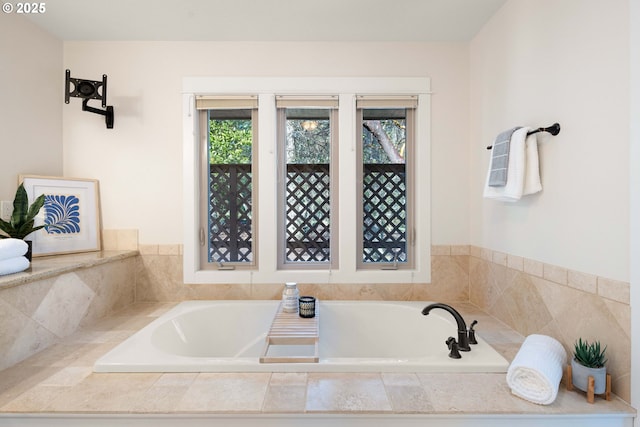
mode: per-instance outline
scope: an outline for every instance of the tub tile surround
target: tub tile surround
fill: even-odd
[[[552,405],[542,406],[527,402],[512,395],[502,374],[328,373],[185,373],[104,374],[93,373],[90,368],[101,355],[172,307],[176,303],[137,303],[103,320],[80,330],[60,343],[0,373],[0,423],[3,416],[38,413],[43,415],[88,414],[265,414],[430,415],[511,414],[535,416],[553,414],[612,414],[631,417],[635,412],[621,400],[615,398],[609,402],[599,399],[593,404],[588,404],[583,393],[566,391],[561,387],[557,400]],[[508,358],[513,357],[524,337],[470,304],[459,303],[458,307],[464,316],[477,317],[483,326],[483,336]]]
[[[139,252],[110,252],[58,257],[41,258],[34,265],[31,279],[14,275],[0,279],[0,323],[12,325],[5,330],[20,330],[23,342],[12,340],[35,351],[49,348],[0,372],[0,416],[9,413],[132,413],[136,414],[197,413],[244,413],[449,414],[462,412],[512,414],[581,413],[635,413],[622,401],[585,403],[584,394],[562,391],[552,406],[537,406],[512,396],[502,374],[463,374],[465,386],[449,393],[451,374],[354,374],[346,380],[343,374],[306,373],[288,374],[182,374],[93,374],[92,363],[109,350],[183,299],[279,299],[282,285],[227,286],[181,285],[181,245],[139,245]],[[467,245],[439,245],[432,248],[432,284],[383,285],[301,285],[302,289],[325,299],[372,299],[437,300],[455,304],[465,315],[479,320],[478,332],[509,360],[514,357],[527,333],[545,333],[559,338],[569,351],[575,331],[588,329],[598,336],[616,337],[608,350],[615,393],[628,401],[629,337],[630,314],[628,284],[547,265],[533,260]],[[45,308],[71,297],[75,308],[82,308],[92,291],[109,301],[109,295],[116,295],[117,305],[91,303],[84,318],[75,314],[68,320],[53,320],[50,328],[43,327]],[[209,402],[182,402],[197,390],[215,390],[232,395],[233,388],[245,382],[253,387],[251,405],[240,405],[232,399],[214,406]],[[68,334],[74,323],[81,329],[64,338],[53,333]],[[59,297],[47,297],[48,291],[64,289]],[[53,283],[64,275],[67,288]],[[117,286],[105,277],[126,285],[116,291]],[[487,396],[487,389],[496,397],[488,400],[478,396]],[[81,267],[64,259],[76,258]],[[20,286],[31,280],[37,286]],[[356,383],[367,384],[366,393]],[[21,295],[19,288],[31,288]]]
[[[23,273],[0,277],[0,325],[2,329],[0,336],[0,371],[58,342],[81,328],[134,303],[134,277],[136,261],[136,252],[97,252],[85,254],[35,258],[30,269]]]
[[[358,284],[325,283],[319,284],[299,283],[300,293],[312,295],[324,300],[336,299],[341,300],[425,300],[468,301],[469,283],[469,257],[470,247],[465,245],[455,246],[434,246],[432,254],[432,283]],[[140,302],[171,301],[178,301],[194,299],[277,299],[281,297],[282,284],[184,284],[182,265],[182,245],[141,245],[139,249],[141,255],[136,278],[136,300]]]
[[[630,325],[629,284],[531,260],[508,256],[505,265],[503,254],[472,246],[470,262],[470,301],[524,336],[537,333],[549,335],[559,340],[564,346],[569,356],[572,355],[574,342],[580,337],[589,341],[598,340],[607,347],[608,371],[612,376],[612,391],[628,402],[630,398],[630,350],[631,346]]]
[[[568,269],[515,255],[469,245],[432,245],[432,282],[428,284],[300,284],[300,292],[316,296],[320,299],[423,300],[458,302],[470,301],[524,336],[535,333],[550,335],[558,339],[570,355],[575,341],[579,336],[589,340],[599,339],[608,346],[609,372],[613,375],[613,390],[625,400],[630,400],[630,323],[629,284]],[[279,299],[283,284],[225,285],[184,285],[182,281],[182,259],[180,245],[151,245],[140,247],[141,257],[137,272],[137,301],[178,301],[192,299]]]

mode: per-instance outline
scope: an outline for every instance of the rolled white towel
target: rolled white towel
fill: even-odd
[[[28,248],[27,243],[20,239],[10,238],[6,238],[4,239],[0,239],[0,260],[4,260],[9,259],[16,257],[22,256],[27,252]]]
[[[549,336],[533,334],[527,337],[509,367],[507,373],[507,382],[513,394],[524,399],[537,404],[547,405],[553,403],[557,396],[559,384],[562,378],[563,372],[567,359],[567,354],[561,343]]]
[[[18,257],[10,258],[11,259],[0,260],[0,275],[6,275],[20,272],[26,270],[30,264],[28,260],[23,255]]]

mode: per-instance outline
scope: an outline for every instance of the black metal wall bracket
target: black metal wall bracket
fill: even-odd
[[[73,78],[69,75],[71,70],[67,69],[65,79],[65,103],[70,103],[70,97],[78,97],[83,99],[82,110],[85,111],[105,116],[105,121],[107,129],[112,129],[114,124],[114,110],[112,106],[107,106],[107,75],[103,73],[102,81],[96,81]],[[104,110],[88,106],[88,101],[94,99],[100,100]]]

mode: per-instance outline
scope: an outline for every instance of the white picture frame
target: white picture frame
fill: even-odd
[[[40,195],[45,194],[45,203],[35,219],[35,226],[46,224],[50,225],[31,234],[24,240],[33,240],[33,257],[41,256],[96,251],[101,250],[99,184],[97,180],[33,175],[19,175],[19,182],[23,184],[30,204]]]

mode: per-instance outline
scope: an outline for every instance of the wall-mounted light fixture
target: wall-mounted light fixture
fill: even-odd
[[[82,110],[106,116],[105,117],[106,127],[112,130],[114,122],[114,110],[112,106],[107,106],[107,75],[103,73],[102,81],[96,81],[73,78],[69,75],[71,70],[67,69],[65,83],[65,103],[69,103],[70,97],[76,97],[83,98],[82,106]],[[105,110],[98,109],[88,106],[88,101],[94,99],[101,100],[102,106]]]

